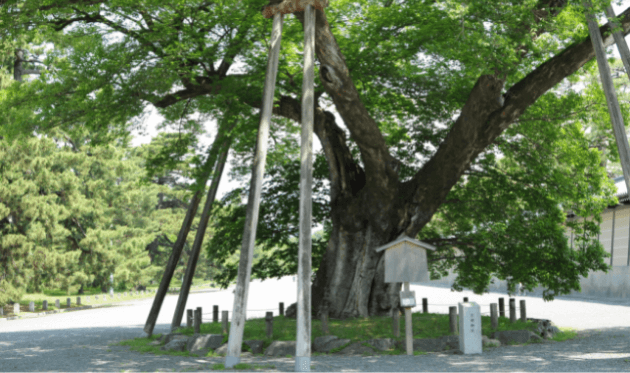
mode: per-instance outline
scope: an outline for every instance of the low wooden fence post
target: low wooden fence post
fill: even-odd
[[[228,311],[226,310],[227,311],[222,311],[222,332],[223,334],[227,334],[228,332]]]
[[[327,308],[325,308],[322,311],[321,316],[321,320],[322,332],[325,334],[323,335],[327,335],[329,334],[328,321],[328,312]]]
[[[194,311],[194,333],[196,334],[200,334],[201,316],[201,308],[199,307],[195,310]]]
[[[265,320],[266,322],[266,334],[267,338],[271,339],[273,336],[273,313],[271,312],[266,312]]]
[[[498,320],[497,309],[497,305],[496,303],[492,303],[490,306],[491,310],[491,326],[493,329],[497,329],[498,327]]]
[[[423,313],[428,313],[428,300],[427,298],[424,298],[422,299]]]
[[[516,312],[515,299],[510,297],[509,302],[510,321],[511,323],[515,323],[516,321]]]
[[[397,308],[393,308],[392,323],[393,321],[392,327],[393,325],[393,333],[396,338],[400,337],[400,321],[399,323],[400,317],[400,312],[398,308],[396,307]]]
[[[452,306],[450,307],[449,308],[449,316],[450,328],[450,332],[453,336],[457,334],[457,308],[456,306]]]
[[[499,316],[501,317],[505,317],[505,311],[504,298],[499,298]]]
[[[281,302],[279,304],[279,315],[284,316],[284,304],[285,303]]]
[[[526,314],[526,301],[524,300],[520,300],[520,309],[521,321],[525,322],[527,321]]]
[[[191,327],[192,325],[193,311],[192,309],[188,309],[187,311],[186,320],[186,325],[187,327]]]
[[[214,305],[213,308],[213,323],[218,323],[219,308],[218,305]]]

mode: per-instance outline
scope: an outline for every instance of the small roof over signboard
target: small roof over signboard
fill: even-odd
[[[402,243],[406,243],[420,247],[424,249],[436,250],[435,246],[429,244],[415,239],[411,238],[404,234],[402,234],[399,238],[394,241],[380,247],[376,249],[376,252],[379,252],[389,248],[395,247]]]
[[[408,282],[429,282],[429,277],[426,250],[436,250],[435,246],[411,238],[403,234],[396,240],[376,249],[376,253],[386,250],[384,254],[385,278],[385,283]]]

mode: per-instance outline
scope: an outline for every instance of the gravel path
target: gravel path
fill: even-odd
[[[578,329],[578,339],[562,342],[548,342],[523,346],[504,346],[486,351],[481,355],[459,355],[443,352],[417,356],[315,356],[310,359],[314,371],[577,371],[630,371],[630,300],[602,300],[571,297],[563,297],[552,302],[544,302],[539,297],[515,297],[527,300],[528,317],[551,319],[558,326]],[[213,364],[224,363],[224,358],[209,358],[158,356],[130,351],[129,347],[107,345],[140,336],[153,299],[123,302],[111,307],[48,315],[36,318],[0,322],[0,372],[33,371],[93,372],[210,370]],[[278,302],[285,302],[285,308],[297,299],[296,285],[290,276],[279,280],[253,281],[249,290],[248,317],[263,317],[266,310],[273,310],[276,315]],[[420,304],[423,297],[428,298],[430,312],[448,313],[448,304],[454,305],[465,296],[481,305],[483,314],[485,304],[496,303],[498,297],[509,298],[504,294],[494,293],[478,296],[470,292],[454,293],[447,288],[411,285]],[[218,292],[192,293],[186,308],[204,307],[204,319],[211,318],[212,305],[219,304],[220,310],[231,309],[233,302],[232,290]],[[255,365],[274,365],[275,369],[265,368],[266,371],[294,371],[294,358],[243,357],[240,362]],[[167,333],[178,296],[167,296],[154,333]]]

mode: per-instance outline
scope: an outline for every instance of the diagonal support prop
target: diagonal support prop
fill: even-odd
[[[617,96],[614,89],[614,86],[601,35],[595,16],[589,11],[590,3],[583,3],[586,10],[586,15],[590,37],[594,48],[603,88],[605,95],[620,157],[623,173],[627,188],[630,190],[630,149],[620,108]]]

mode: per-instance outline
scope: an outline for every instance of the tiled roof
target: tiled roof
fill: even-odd
[[[620,203],[622,202],[626,202],[630,201],[630,199],[628,195],[628,191],[626,186],[625,181],[623,176],[615,178],[614,179],[615,185],[617,189],[616,197],[618,198]]]
[[[615,195],[618,199],[619,203],[630,202],[630,196],[628,195],[628,191],[625,182],[624,178],[625,177],[621,176],[613,179],[617,190],[617,192]],[[574,217],[575,215],[573,211],[569,210],[567,213],[567,217]]]

